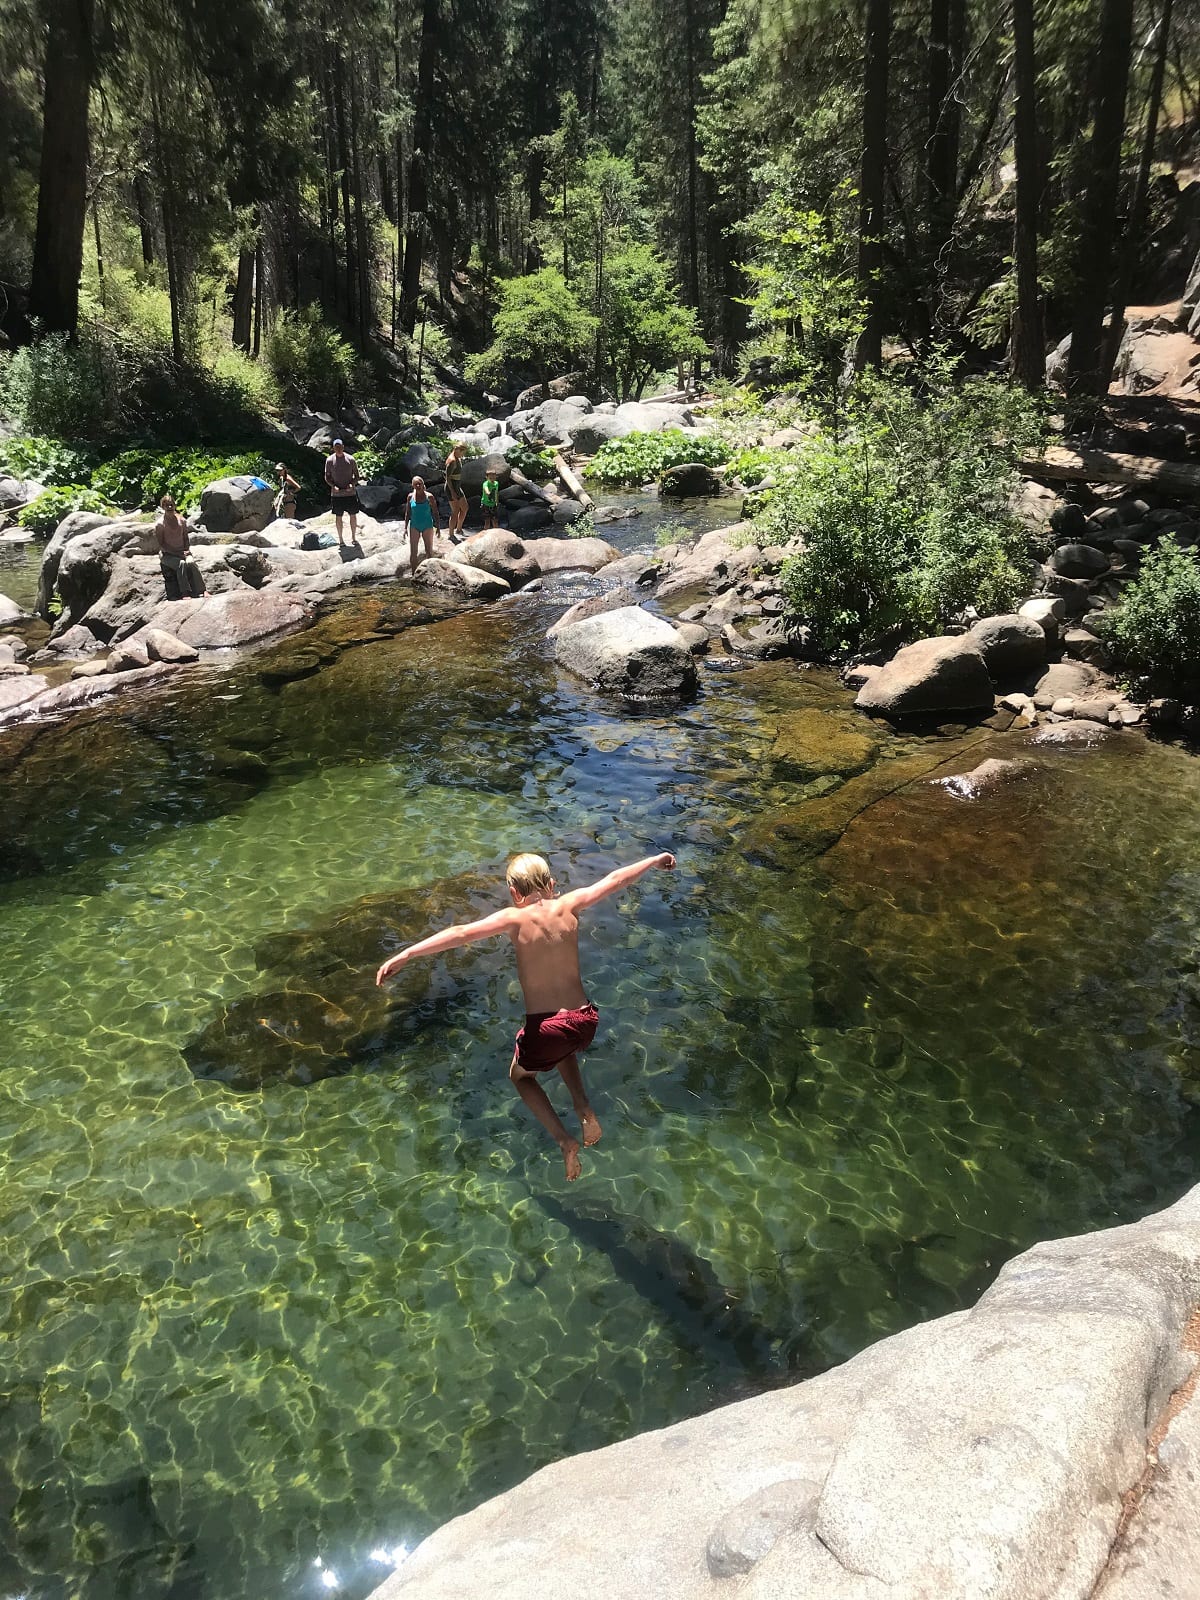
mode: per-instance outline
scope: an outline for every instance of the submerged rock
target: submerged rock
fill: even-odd
[[[1028,763],[990,757],[968,772],[934,780],[940,786],[960,798],[974,799],[987,790],[1025,775],[1029,768]]]
[[[441,1026],[462,1007],[477,1003],[486,984],[504,968],[508,952],[494,944],[479,945],[407,967],[383,988],[376,987],[375,973],[382,960],[435,928],[477,918],[499,908],[503,898],[503,869],[470,872],[420,887],[366,896],[312,927],[268,936],[255,950],[257,965],[273,978],[271,985],[235,1001],[182,1048],[184,1058],[195,1076],[218,1079],[236,1089],[251,1090],[280,1081],[302,1086],[361,1067]]]

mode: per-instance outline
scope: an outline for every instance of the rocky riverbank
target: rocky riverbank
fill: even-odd
[[[972,1310],[934,1320],[888,1339],[822,1376],[542,1469],[521,1485],[440,1528],[376,1591],[373,1600],[449,1600],[474,1591],[495,1600],[525,1600],[543,1593],[549,1572],[581,1569],[604,1600],[693,1600],[732,1593],[742,1600],[955,1600],[1016,1600],[1101,1594],[1122,1600],[1191,1594],[1200,1564],[1200,1403],[1189,1401],[1200,1342],[1200,1191],[1198,1186],[1177,1204],[1132,1226],[1038,1245],[1010,1262]]]

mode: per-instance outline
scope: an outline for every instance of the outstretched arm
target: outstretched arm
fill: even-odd
[[[378,986],[413,959],[420,956],[430,956],[507,932],[517,914],[513,908],[507,908],[470,924],[452,926],[410,946],[382,964],[377,971],[376,982]]]
[[[676,865],[675,856],[665,852],[616,870],[589,886],[572,891],[561,897],[563,902],[576,912],[585,909],[629,886],[649,871],[656,869],[672,870]]]

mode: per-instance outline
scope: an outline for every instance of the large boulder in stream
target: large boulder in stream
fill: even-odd
[[[113,554],[128,547],[147,553],[153,548],[152,524],[139,516],[119,518],[74,511],[61,521],[43,553],[35,610],[47,617],[50,599],[57,587],[64,608],[57,632],[80,620],[89,607],[103,594],[109,581]]]
[[[619,552],[605,540],[597,537],[579,538],[548,537],[523,540],[525,549],[536,560],[543,575],[556,572],[573,571],[597,572],[619,558]]]
[[[434,590],[464,600],[493,600],[511,592],[510,584],[502,578],[463,562],[431,557],[420,562],[413,577],[414,586]]]
[[[439,1035],[446,1026],[484,1004],[489,987],[506,967],[508,955],[495,941],[448,953],[436,962],[414,962],[381,989],[374,981],[378,964],[431,929],[478,918],[500,908],[503,897],[503,866],[444,879],[425,886],[369,896],[356,901],[312,927],[270,935],[254,951],[264,982],[255,991],[231,1003],[182,1049],[184,1057],[195,1076],[218,1079],[236,1089],[252,1091],[279,1080],[302,1086],[369,1064],[382,1055],[412,1045],[416,1062],[422,1038]]]
[[[518,589],[541,575],[541,569],[536,559],[527,549],[520,539],[506,529],[491,529],[469,537],[455,549],[451,559],[502,579],[513,589]]]
[[[971,627],[969,635],[980,649],[990,676],[996,685],[1003,687],[1026,678],[1045,669],[1047,658],[1047,637],[1042,625],[1031,617],[1015,613],[991,616],[980,620]]]
[[[574,620],[569,613],[548,631],[559,663],[603,692],[638,700],[676,698],[696,691],[696,667],[690,651],[673,626],[638,606],[627,606]]]
[[[911,715],[991,709],[995,693],[980,647],[969,635],[926,638],[901,649],[860,691],[855,702],[858,708],[871,714],[892,718]]]

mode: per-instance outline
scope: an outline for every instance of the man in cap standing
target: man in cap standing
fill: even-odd
[[[325,464],[325,480],[330,489],[332,508],[335,516],[339,547],[343,546],[343,517],[348,512],[350,520],[350,546],[357,544],[357,516],[360,509],[357,491],[359,476],[355,458],[346,452],[341,438],[333,440],[333,449]]]

